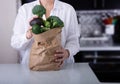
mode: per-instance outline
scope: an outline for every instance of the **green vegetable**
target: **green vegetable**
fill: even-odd
[[[33,7],[35,8],[32,9],[32,12],[33,14],[38,16],[41,17],[46,13],[46,9],[41,5],[37,5]]]
[[[36,24],[32,26],[32,31],[34,34],[38,34],[43,32],[43,29],[38,25]]]
[[[51,16],[46,19],[48,20],[43,20],[43,18],[42,18],[45,13],[46,15],[46,9],[41,5],[37,5],[33,7],[35,8],[32,9],[32,12],[33,14],[38,16],[38,18],[34,18],[30,23],[30,24],[32,27],[32,32],[35,34],[39,34],[49,30],[53,28],[60,28],[58,27],[62,28],[64,25],[63,21],[58,17],[56,16]]]
[[[44,27],[43,26],[43,30],[44,32],[50,30],[50,28]]]
[[[51,16],[47,18],[47,21],[50,22],[51,26],[49,27],[52,28],[63,27],[64,25],[63,21],[58,17],[56,16]]]
[[[51,25],[49,21],[44,21],[44,26],[48,28],[50,28]]]

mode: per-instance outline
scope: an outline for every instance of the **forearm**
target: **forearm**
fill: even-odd
[[[65,50],[66,48],[69,52],[69,57],[72,56],[74,56],[79,50],[80,48],[79,41],[76,37],[76,41],[75,39],[73,40],[70,41],[72,42],[68,42],[65,47]]]
[[[11,46],[14,48],[19,50],[20,49],[25,49],[29,44],[32,40],[32,39],[27,40],[29,39],[27,39],[25,34],[14,34],[11,39]]]

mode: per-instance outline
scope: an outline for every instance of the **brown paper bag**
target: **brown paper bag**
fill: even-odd
[[[31,49],[29,63],[29,68],[32,70],[38,71],[43,70],[41,71],[46,70],[58,70],[61,68],[57,65],[59,65],[59,63],[56,63],[52,60],[56,59],[54,57],[55,50],[60,47],[61,47],[61,28],[56,28],[52,29],[43,33],[35,35],[33,35],[34,39],[34,42]]]

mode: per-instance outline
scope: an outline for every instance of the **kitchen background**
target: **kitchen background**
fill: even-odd
[[[98,77],[100,76],[102,80],[99,81],[118,81],[120,82],[120,57],[120,13],[120,0],[60,0],[72,5],[75,9],[77,14],[79,24],[80,34],[80,48],[81,46],[80,52],[79,52],[74,56],[76,62],[89,62],[92,69],[94,70]],[[18,58],[17,51],[13,49],[10,45],[11,36],[13,32],[12,31],[16,15],[19,7],[23,4],[35,0],[1,0],[0,7],[0,12],[1,10],[0,16],[1,20],[0,21],[0,27],[1,29],[0,34],[1,32],[0,39],[1,39],[0,46],[0,63],[18,63]],[[114,74],[116,73],[117,75]],[[113,79],[108,79],[111,78]]]
[[[81,62],[88,62],[91,68],[92,69],[99,80],[99,81],[104,82],[116,82],[116,83],[120,82],[120,0],[61,0],[68,3],[72,5],[76,10],[77,15],[79,24],[81,38],[80,36],[80,47],[81,47],[79,52],[76,56],[75,54],[75,61],[80,63]]]
[[[60,0],[62,1],[70,4],[74,7],[76,11],[79,24],[80,34],[80,47],[81,47],[80,51],[75,57],[76,62],[94,62],[92,63],[101,62],[120,62],[120,52],[119,54],[120,46],[119,48],[120,42],[120,38],[119,40],[120,34],[119,35],[120,29],[120,27],[119,29],[120,23],[119,25],[120,21],[120,1],[118,0],[82,0]],[[22,4],[33,1],[35,0],[21,0]],[[102,47],[104,49],[99,49]],[[111,54],[109,54],[110,52],[111,50]],[[90,49],[93,48],[92,50]],[[100,55],[99,53],[100,51]]]
[[[119,35],[120,28],[119,30],[120,6],[120,1],[118,0],[79,0],[60,0],[72,5],[75,9],[77,14],[79,24],[79,28],[81,32],[80,35],[81,35],[80,40],[81,52],[77,55],[75,56],[76,60],[76,62],[80,61],[82,56],[85,57],[92,58],[96,57],[94,55],[96,54],[93,52],[97,50],[94,50],[87,55],[85,55],[86,53],[83,53],[84,51],[83,47],[89,47],[88,49],[92,47],[103,47],[115,46],[119,47],[120,40],[119,39],[120,33]],[[11,36],[12,34],[12,30],[15,18],[19,7],[23,4],[35,0],[17,0],[7,1],[5,0],[1,2],[0,8],[2,12],[0,16],[1,18],[0,26],[1,28],[1,36],[0,36],[2,40],[1,39],[0,49],[1,47],[0,51],[1,55],[0,54],[1,60],[0,58],[0,63],[7,63],[18,62],[15,60],[18,60],[17,54],[15,50],[11,48],[10,43]],[[111,53],[115,56],[117,52],[117,60],[120,59],[118,49],[115,53],[115,49],[114,52]],[[106,56],[110,52],[106,53],[107,51],[107,50],[106,50],[105,54]],[[83,61],[87,60],[88,59],[83,59]],[[110,57],[113,58],[113,57],[114,56]],[[92,62],[93,59],[91,59]],[[109,47],[111,48],[113,47]],[[80,53],[80,57],[79,55]],[[104,57],[106,57],[105,55]],[[109,49],[108,50],[109,52]],[[86,49],[85,51],[86,52]],[[98,56],[98,53],[97,54]],[[102,59],[102,56],[101,57]]]
[[[84,62],[101,63],[120,63],[120,52],[119,54],[120,46],[120,38],[119,40],[120,34],[120,4],[119,6],[120,2],[119,0],[83,0],[60,0],[66,2],[70,4],[75,8],[77,14],[79,25],[81,38],[80,36],[80,46],[81,48],[79,53],[75,56],[76,62]]]

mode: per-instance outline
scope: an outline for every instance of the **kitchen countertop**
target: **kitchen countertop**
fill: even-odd
[[[29,70],[29,68],[20,64],[0,64],[0,84],[120,84],[120,83],[100,83],[92,70],[89,66],[88,63],[76,63],[74,64],[70,64],[64,65],[62,69],[58,71],[33,71]]]

